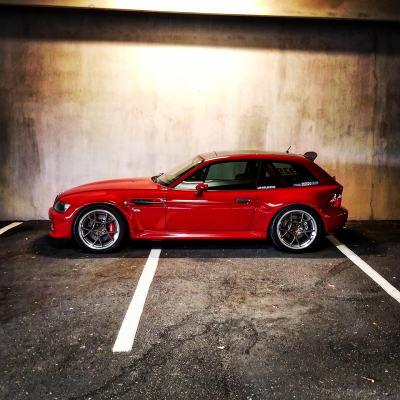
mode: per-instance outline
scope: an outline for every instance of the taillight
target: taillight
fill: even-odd
[[[341,207],[342,197],[342,191],[339,192],[341,193],[335,193],[333,197],[330,202],[332,207],[336,207],[337,208]]]

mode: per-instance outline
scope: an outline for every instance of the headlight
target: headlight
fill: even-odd
[[[59,201],[54,205],[54,209],[58,212],[63,213],[67,211],[70,206],[70,204],[64,203],[60,201]]]

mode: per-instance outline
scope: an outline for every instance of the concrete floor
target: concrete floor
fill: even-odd
[[[130,242],[125,249],[115,254],[99,257],[80,252],[69,241],[51,241],[48,235],[49,222],[25,222],[0,236],[1,312],[1,350],[0,399],[318,399],[400,399],[400,336],[399,323],[400,305],[325,239],[318,250],[310,254],[295,256],[279,252],[268,242],[164,242],[159,263],[146,303],[132,351],[127,353],[113,353],[112,349],[121,324],[153,244],[149,242]],[[354,222],[336,236],[393,285],[400,290],[400,253],[399,222]]]

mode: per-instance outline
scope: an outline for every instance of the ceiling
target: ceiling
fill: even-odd
[[[204,0],[200,1],[180,0],[60,0],[0,0],[0,5],[19,6],[54,7],[67,8],[88,8],[112,10],[159,12],[222,15],[233,15],[256,16],[314,18],[341,19],[388,21],[400,21],[400,0],[271,0]]]

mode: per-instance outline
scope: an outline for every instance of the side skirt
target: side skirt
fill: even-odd
[[[131,231],[131,239],[160,240],[171,240],[178,239],[191,240],[189,239],[198,240],[202,239],[206,240],[219,239],[223,240],[230,239],[266,239],[267,235],[267,231],[203,231],[199,232],[189,231]]]

